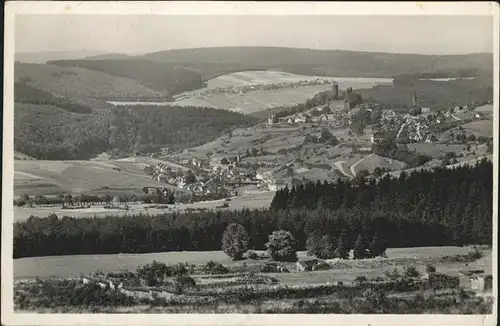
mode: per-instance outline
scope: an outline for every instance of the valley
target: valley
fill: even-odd
[[[472,313],[490,311],[492,260],[492,196],[494,108],[488,55],[433,56],[257,47],[253,48],[215,48],[165,51],[134,56],[108,54],[76,59],[55,57],[45,63],[15,63],[15,90],[13,200],[15,306],[17,311],[130,312],[264,312],[383,313],[412,312],[453,313],[460,309]],[[26,61],[39,62],[30,56]]]

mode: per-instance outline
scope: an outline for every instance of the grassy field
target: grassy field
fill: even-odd
[[[491,292],[479,293],[472,289],[468,278],[457,273],[465,267],[464,260],[490,273],[492,264],[492,249],[482,248],[483,258],[471,257],[472,248],[443,247],[387,249],[388,258],[381,258],[357,260],[328,260],[329,270],[305,272],[295,270],[295,263],[278,263],[290,271],[283,273],[270,272],[262,269],[270,258],[231,261],[222,251],[206,252],[173,252],[156,254],[122,255],[66,256],[19,259],[14,261],[14,296],[15,310],[19,312],[119,312],[224,313],[436,313],[483,314],[491,312],[492,303]],[[422,277],[427,262],[431,264],[449,280],[436,285]],[[123,284],[123,288],[100,286],[95,283],[85,284],[77,278],[83,275],[89,275],[107,283]],[[136,269],[142,267],[143,272],[159,271],[160,265],[174,274],[169,277],[148,278]],[[416,268],[411,274],[404,271],[411,266]],[[299,258],[306,258],[306,253],[298,252]],[[393,276],[396,269],[402,276]],[[365,277],[365,282],[359,282],[361,276]],[[144,266],[155,261],[155,265]],[[178,263],[188,264],[182,267]]]
[[[312,98],[317,93],[332,89],[330,84],[300,86],[295,88],[286,88],[274,90],[257,90],[242,94],[237,93],[233,94],[218,94],[214,93],[207,95],[198,95],[199,92],[212,89],[218,87],[240,87],[248,85],[267,84],[274,84],[280,82],[289,82],[304,80],[314,80],[318,76],[308,76],[298,75],[276,71],[244,71],[225,75],[217,77],[208,81],[208,86],[191,92],[188,92],[177,95],[178,100],[172,102],[154,103],[157,104],[172,105],[199,106],[230,110],[242,113],[249,114],[281,106],[289,106],[304,102],[308,99]],[[349,87],[356,89],[370,88],[378,85],[392,84],[392,79],[380,78],[346,78],[324,77],[324,79],[336,80],[339,84],[340,90]],[[137,102],[125,102],[121,104],[140,104]]]
[[[403,162],[376,155],[368,155],[361,161],[353,167],[356,173],[359,173],[359,171],[364,170],[368,171],[371,174],[376,167],[378,167],[393,170],[399,170],[403,169],[408,165]]]
[[[466,150],[466,145],[439,144],[431,143],[416,143],[412,144],[407,144],[409,150],[414,150],[420,154],[428,155],[434,158],[439,158],[444,157],[445,154],[451,152],[458,153],[462,151]]]
[[[149,176],[143,172],[144,163],[112,161],[54,161],[32,160],[16,160],[14,164],[14,196],[18,196],[23,194],[34,195],[42,194],[45,195],[53,195],[62,192],[69,192],[75,194],[97,190],[101,190],[106,187],[132,190],[141,188],[145,186],[158,186],[158,183]]]
[[[372,84],[391,84],[393,79],[385,78],[360,78],[332,77],[310,76],[289,73],[281,71],[243,71],[217,77],[208,81],[207,89],[219,87],[240,87],[249,85],[266,84],[274,84],[280,82],[294,82],[314,80],[318,78],[331,81],[335,80],[341,88],[349,83]]]
[[[262,261],[247,260],[242,262],[233,261],[221,251],[212,251],[208,252],[174,252],[143,254],[95,255],[84,255],[45,257],[23,258],[14,260],[14,279],[32,279],[36,277],[77,277],[82,273],[87,274],[99,269],[104,272],[125,270],[134,270],[139,266],[149,263],[154,260],[168,264],[175,264],[181,262],[193,264],[203,264],[212,260],[229,266],[246,263],[247,266],[263,264]],[[403,248],[387,249],[387,258],[341,261],[336,268],[327,271],[305,272],[294,272],[285,274],[277,273],[271,275],[286,284],[324,283],[338,277],[342,279],[352,281],[355,276],[363,274],[376,276],[381,275],[388,270],[406,263],[412,263],[422,269],[427,261],[433,261],[439,270],[455,273],[459,270],[465,268],[464,263],[448,262],[439,262],[440,257],[466,254],[471,251],[471,247],[425,247],[423,248]],[[485,258],[482,265],[491,268],[491,251],[485,251]],[[295,263],[284,263],[290,271],[295,271]],[[308,257],[306,252],[298,252],[299,259]]]
[[[20,207],[14,206],[14,222],[26,220],[32,215],[41,217],[45,217],[53,213],[60,217],[65,216],[69,216],[77,218],[90,217],[103,217],[110,214],[120,216],[137,214],[142,213],[151,215],[162,214],[170,212],[182,212],[188,210],[198,210],[202,209],[215,210],[224,203],[225,199],[210,201],[198,202],[191,204],[183,204],[169,205],[169,209],[162,205],[158,209],[149,204],[130,204],[128,210],[120,209],[108,209],[97,205],[90,208],[72,209],[63,209],[60,207]],[[269,208],[271,202],[274,196],[274,191],[254,191],[237,197],[233,197],[229,203],[230,207],[225,209],[231,209],[236,210],[245,208],[252,209],[256,209]]]
[[[462,128],[464,128],[467,134],[473,134],[477,137],[481,136],[488,137],[493,137],[493,129],[494,125],[492,120],[476,120],[478,121],[473,121],[466,124],[462,125]]]

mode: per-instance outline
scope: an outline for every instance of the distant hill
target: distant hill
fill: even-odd
[[[24,52],[14,53],[15,61],[26,63],[45,63],[51,60],[58,60],[79,59],[91,56],[103,55],[104,53],[101,51],[77,50],[79,51],[52,51],[30,52]]]
[[[193,70],[174,64],[168,64],[142,59],[121,59],[99,60],[90,60],[68,60],[48,61],[49,64],[65,67],[78,67],[111,75],[135,80],[146,87],[161,92],[172,95],[178,93],[203,87],[203,83],[200,75]]]
[[[486,53],[458,55],[428,55],[379,53],[335,50],[321,50],[279,47],[215,47],[211,48],[180,49],[156,52],[136,57],[166,63],[184,63],[189,66],[196,66],[202,64],[228,66],[259,66],[269,68],[280,68],[286,71],[300,74],[357,77],[388,77],[408,73],[416,73],[433,72],[437,70],[462,69],[474,68],[483,73],[488,74],[492,72],[493,55]]]
[[[84,68],[116,76],[132,79],[153,90],[167,92],[171,95],[203,87],[203,82],[217,76],[240,71],[263,70],[279,70],[304,75],[350,77],[385,77],[389,78],[406,74],[432,74],[438,71],[445,71],[452,76],[455,71],[460,75],[465,71],[473,71],[479,75],[492,75],[493,54],[436,55],[399,54],[362,52],[337,50],[323,50],[271,47],[216,47],[162,51],[141,55],[105,54],[78,60],[51,60],[50,64],[59,66]]]

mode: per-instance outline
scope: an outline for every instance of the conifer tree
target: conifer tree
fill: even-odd
[[[361,234],[359,234],[355,243],[354,248],[353,254],[355,259],[363,259],[367,257],[367,244],[363,235]]]
[[[346,259],[349,257],[349,250],[347,247],[347,245],[345,239],[345,233],[342,233],[339,237],[337,241],[337,247],[335,251],[335,255],[337,258]]]

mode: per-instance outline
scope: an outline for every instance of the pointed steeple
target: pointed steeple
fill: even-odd
[[[412,106],[416,108],[417,106],[417,100],[418,102],[416,92],[414,92],[412,99]]]

